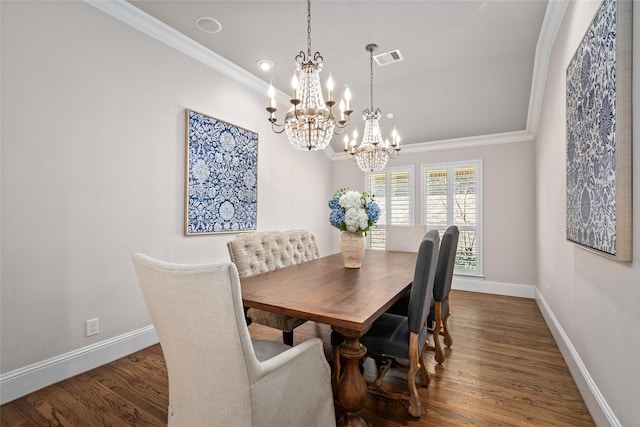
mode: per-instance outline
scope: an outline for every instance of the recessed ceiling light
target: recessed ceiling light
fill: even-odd
[[[261,59],[257,61],[258,66],[264,71],[268,71],[272,68],[274,64],[273,61],[266,59]]]
[[[205,32],[210,33],[217,33],[221,31],[222,27],[221,23],[215,19],[210,17],[201,17],[196,20],[196,24],[199,29]]]
[[[392,119],[394,116],[395,115],[391,112],[390,112],[386,114],[386,117],[390,119]]]

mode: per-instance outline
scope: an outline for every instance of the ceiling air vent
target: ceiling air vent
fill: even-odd
[[[400,51],[398,49],[380,54],[374,56],[375,61],[379,66],[383,66],[387,65],[404,60],[404,59]]]

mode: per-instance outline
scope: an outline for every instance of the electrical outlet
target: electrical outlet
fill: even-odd
[[[85,322],[86,330],[86,335],[87,337],[91,336],[96,335],[99,333],[99,320],[100,319],[96,318],[94,319],[88,320]]]

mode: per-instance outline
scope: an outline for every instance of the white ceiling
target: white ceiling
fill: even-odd
[[[348,84],[353,94],[352,106],[355,111],[348,132],[356,126],[362,136],[361,111],[370,105],[369,72],[369,54],[364,47],[372,42],[379,46],[378,54],[399,48],[405,61],[381,67],[374,63],[374,106],[382,109],[383,117],[380,122],[383,134],[389,134],[395,124],[402,137],[402,145],[526,130],[536,49],[547,5],[547,0],[473,1],[363,1],[312,0],[311,30],[312,50],[320,52],[324,58],[323,85],[330,71],[338,89]],[[307,6],[305,1],[243,1],[129,0],[133,5],[268,83],[272,78],[275,88],[290,94],[290,81],[295,67],[294,56],[307,47],[306,22]],[[223,29],[214,35],[198,29],[195,23],[199,17],[213,17],[221,23]],[[262,72],[255,62],[266,57],[276,63],[270,72]],[[341,151],[341,137],[333,137],[333,151]],[[390,111],[394,114],[393,120],[385,117]]]

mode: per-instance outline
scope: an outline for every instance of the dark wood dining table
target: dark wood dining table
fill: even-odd
[[[334,384],[337,383],[337,397],[345,412],[339,421],[340,426],[367,426],[360,415],[367,398],[367,387],[359,368],[359,361],[366,353],[366,348],[359,342],[359,338],[368,331],[375,320],[398,300],[413,279],[417,254],[412,252],[371,251],[367,250],[360,269],[349,269],[344,267],[342,257],[339,253],[296,265],[241,279],[242,296],[244,305],[330,325],[332,329],[344,336],[344,342],[337,348],[345,364],[342,376],[337,372],[333,372]]]

